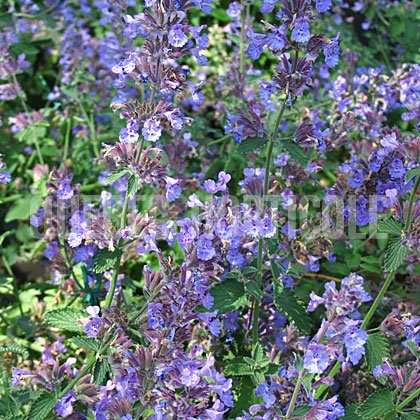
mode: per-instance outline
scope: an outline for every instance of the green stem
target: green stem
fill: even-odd
[[[288,408],[285,419],[286,420],[290,419],[291,416],[296,403],[297,398],[299,394],[302,382],[303,377],[306,371],[307,370],[303,369],[302,370],[299,374],[292,397],[291,401]]]
[[[66,159],[68,154],[69,148],[70,139],[72,124],[72,117],[70,116],[67,121],[67,127],[66,131],[65,138],[64,148],[62,161],[64,162]]]
[[[79,102],[80,109],[84,117],[85,121],[88,126],[92,136],[93,142],[93,146],[95,157],[100,157],[100,152],[98,147],[98,143],[96,133],[95,125],[93,119],[91,119],[87,113],[85,108],[81,99]]]
[[[365,329],[373,316],[384,295],[388,289],[398,269],[394,269],[394,270],[390,272],[386,280],[379,293],[374,302],[370,308],[363,322],[360,327],[361,329]]]
[[[92,353],[87,364],[85,366],[78,374],[78,375],[71,380],[67,385],[60,393],[57,398],[62,398],[68,391],[72,389],[81,378],[88,373],[91,368],[94,364],[96,359],[96,354]]]
[[[103,187],[103,185],[99,183],[92,183],[94,184],[82,185],[80,188],[80,192],[85,192],[93,190],[99,188]]]
[[[110,288],[106,297],[105,307],[110,307],[113,299],[120,269],[121,258],[118,258],[116,263],[114,267],[113,275],[111,281]],[[123,229],[126,224],[126,218],[128,207],[129,202],[128,187],[127,189],[124,202],[123,207],[120,224],[120,228]]]
[[[397,411],[401,410],[408,404],[415,399],[420,396],[420,388],[419,388],[412,394],[405,399],[397,406]]]
[[[253,350],[258,342],[258,332],[259,310],[259,302],[254,298],[253,319]],[[257,275],[257,285],[259,291],[261,289],[262,273],[262,267],[263,245],[263,240],[260,236],[258,244],[258,251],[257,270],[258,274]]]
[[[245,62],[245,23],[246,9],[244,5],[245,4],[242,4],[241,17],[241,26],[240,53],[240,72],[244,74]]]
[[[35,145],[39,161],[41,165],[44,165],[44,162],[41,151],[38,139],[36,137],[35,140]]]
[[[263,190],[262,207],[264,208],[266,201],[266,197],[268,192],[270,168],[274,144],[276,140],[278,131],[285,108],[286,108],[287,96],[284,100],[281,108],[278,115],[273,132],[271,136],[267,151],[265,169],[264,187]],[[262,274],[263,240],[260,236],[258,244],[257,276],[257,288],[261,290]],[[258,302],[254,300],[253,319],[253,350],[257,344],[258,338],[258,328],[259,310],[259,306]]]
[[[228,133],[228,134],[218,139],[208,143],[207,146],[210,146],[211,145],[220,143],[230,138],[232,134],[230,133]]]
[[[408,208],[406,223],[405,222],[404,230],[408,230],[409,226],[410,227],[412,215],[412,210],[415,198],[420,187],[420,174],[418,174],[415,181],[413,189],[413,192],[410,197]]]
[[[395,269],[389,273],[389,274],[378,295],[369,310],[363,322],[360,327],[362,329],[366,328],[374,314],[383,297],[391,284],[394,277],[398,269]],[[408,208],[406,221],[404,229],[407,230],[410,226],[412,215],[412,210],[415,198],[419,189],[420,185],[420,175],[417,176],[412,192],[410,196]],[[315,398],[318,399],[322,397],[324,393],[328,388],[328,385],[322,384],[318,389]],[[338,371],[342,363],[343,362],[337,361],[328,375],[330,377],[334,377]]]
[[[109,291],[106,298],[105,305],[107,308],[111,305],[117,282],[120,268],[120,264],[121,258],[118,259],[114,267],[114,270]],[[126,225],[126,218],[128,209],[129,199],[128,191],[128,187],[127,187],[120,223],[120,228],[124,228]],[[138,153],[136,157],[136,161],[138,164],[144,145],[144,138],[143,136],[141,143]]]
[[[22,306],[18,289],[16,277],[14,275],[8,262],[6,257],[3,254],[2,259],[2,260],[8,274],[12,277],[13,281],[13,285],[15,296],[17,300],[19,308],[20,313],[23,317],[24,314]]]

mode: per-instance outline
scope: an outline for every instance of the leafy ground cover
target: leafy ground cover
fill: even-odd
[[[7,0],[0,5],[0,356],[0,419],[178,420],[375,420],[420,420],[420,292],[420,136],[420,5],[418,1],[282,0],[243,1],[207,0]]]

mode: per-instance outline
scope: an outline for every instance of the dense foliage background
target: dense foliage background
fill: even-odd
[[[419,312],[420,182],[420,9],[419,1],[275,0],[229,2],[216,0],[53,0],[4,0],[0,5],[0,263],[0,419],[207,420],[291,419],[318,420],[420,419],[420,316]]]

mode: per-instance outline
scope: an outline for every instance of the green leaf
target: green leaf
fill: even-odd
[[[387,233],[395,235],[401,235],[401,233],[404,227],[402,223],[394,218],[395,217],[391,217],[389,218],[381,221],[378,225],[378,230],[381,232]]]
[[[280,277],[281,276],[279,268],[277,264],[272,257],[271,259],[270,257],[270,263],[271,271],[275,280],[278,280]]]
[[[356,410],[357,414],[365,419],[370,420],[381,418],[396,409],[396,407],[393,402],[393,397],[392,393],[387,387],[376,392],[371,395],[362,403],[359,406]]]
[[[239,357],[234,359],[226,366],[225,371],[225,375],[230,376],[237,376],[252,375],[252,374],[249,363],[243,358]]]
[[[255,281],[249,281],[244,284],[246,291],[249,292],[259,303],[261,300],[263,295],[261,290],[258,287]]]
[[[296,406],[293,411],[292,417],[304,417],[309,411],[312,407],[308,405],[299,405],[301,406]]]
[[[39,398],[32,404],[30,411],[28,415],[28,420],[44,420],[49,414],[56,404],[57,401],[54,392],[48,393],[46,392],[41,394]]]
[[[45,240],[42,240],[40,241],[34,245],[32,250],[30,259],[32,260],[36,255],[45,249],[46,245],[46,244]]]
[[[24,141],[27,143],[31,144],[38,140],[38,141],[44,138],[47,132],[48,122],[44,121],[41,121],[37,123],[26,128],[17,134],[16,137],[19,141]]]
[[[362,259],[361,260],[370,264],[379,265],[381,264],[381,259],[378,258],[373,256],[364,256],[360,258]]]
[[[402,413],[401,418],[401,420],[420,420],[420,413],[416,412],[412,412],[408,413],[408,412],[406,413]]]
[[[35,213],[42,203],[43,199],[40,195],[35,195],[31,194],[16,201],[6,214],[5,218],[5,222],[8,223],[15,220],[27,220],[31,215]]]
[[[238,145],[237,152],[241,154],[252,152],[261,148],[268,142],[268,139],[264,137],[251,137],[253,138],[248,138],[244,140]]]
[[[348,265],[340,263],[334,262],[335,263],[327,262],[322,263],[322,267],[326,269],[330,272],[336,274],[338,274],[344,276],[348,276],[350,272]]]
[[[345,416],[339,419],[342,420],[363,420],[363,418],[356,413],[358,412],[356,412],[360,405],[360,403],[355,403],[345,407]]]
[[[127,183],[127,194],[129,197],[134,195],[139,189],[140,187],[137,176],[133,175],[132,175],[128,178]]]
[[[377,333],[369,334],[365,350],[365,358],[369,369],[372,373],[376,366],[382,364],[384,358],[390,358],[390,350],[388,341],[386,336],[379,332]],[[386,381],[386,377],[381,377],[377,379],[379,379],[382,383]]]
[[[269,363],[269,358],[265,355],[264,350],[260,342],[257,342],[253,353],[253,359],[255,362],[255,366],[262,367],[266,367]]]
[[[406,174],[405,179],[405,184],[409,183],[411,179],[412,179],[417,176],[420,172],[420,167],[413,167],[415,168],[411,168]]]
[[[118,168],[118,169],[112,172],[108,177],[106,181],[108,183],[113,183],[115,182],[123,176],[130,172],[131,171],[127,168]]]
[[[24,346],[20,344],[16,343],[6,343],[0,346],[0,353],[4,353],[8,352],[19,355],[25,360],[29,359],[29,353],[28,349]]]
[[[268,250],[269,254],[272,255],[276,253],[278,249],[279,244],[278,240],[271,238],[265,238],[264,240]]]
[[[284,150],[289,154],[291,158],[301,165],[305,169],[308,163],[308,153],[305,153],[294,140],[288,139],[286,140],[281,140],[279,143],[280,147]]]
[[[82,336],[78,336],[77,337],[73,337],[70,341],[78,347],[84,348],[87,349],[94,351],[98,351],[100,348],[100,343],[99,341],[95,339]]]
[[[62,309],[58,309],[48,312],[44,314],[44,321],[48,324],[57,328],[69,331],[76,332],[80,332],[82,327],[79,327],[78,320],[87,316],[87,314],[80,310],[72,308],[64,308]]]
[[[405,342],[405,343],[407,347],[416,358],[420,358],[420,349],[418,345],[412,341],[409,340]]]
[[[386,252],[384,260],[384,267],[385,271],[389,272],[397,269],[403,263],[409,252],[409,248],[405,246],[402,246],[402,239],[398,238],[392,238],[389,242]]]
[[[360,264],[360,267],[369,272],[375,273],[377,274],[381,274],[382,272],[380,268],[375,265],[365,263],[361,263],[363,264]]]
[[[251,266],[247,266],[241,270],[242,274],[246,277],[250,276],[256,273],[257,269],[256,267]]]
[[[214,303],[211,309],[218,309],[221,314],[233,311],[244,306],[248,303],[248,299],[246,291],[243,283],[241,283],[234,279],[229,279],[212,288],[210,292],[214,299]]]
[[[295,358],[293,366],[295,370],[299,373],[301,373],[303,370],[304,366],[303,359],[297,354],[295,354]]]
[[[389,29],[390,33],[393,37],[397,37],[403,33],[404,33],[405,29],[405,22],[399,17],[395,16],[391,21],[391,23]]]
[[[279,372],[282,367],[282,365],[280,365],[273,363],[269,363],[264,371],[265,374],[268,375],[278,375]]]
[[[261,398],[256,397],[254,393],[254,384],[252,378],[249,376],[242,376],[239,389],[239,394],[238,398],[235,402],[235,405],[229,418],[235,418],[238,416],[242,415],[242,411],[248,411],[250,406],[258,403]]]
[[[306,391],[308,397],[310,397],[312,388],[312,382],[315,375],[308,372],[307,371],[302,379],[302,383]]]
[[[94,367],[93,374],[93,382],[97,385],[105,385],[107,376],[107,373],[110,372],[110,367],[109,363],[106,358],[101,359],[103,360],[96,360]]]
[[[305,310],[302,304],[298,301],[296,297],[291,290],[287,288],[283,288],[280,293],[277,293],[277,287],[275,287],[274,301],[278,310],[283,313],[288,319],[291,322],[295,325],[298,330],[304,334],[310,334],[311,330],[311,319],[309,315]]]
[[[347,265],[351,268],[355,268],[359,267],[361,259],[360,255],[356,253],[346,256],[346,261]]]
[[[119,247],[113,251],[109,250],[105,248],[98,251],[97,258],[95,262],[94,271],[97,273],[102,273],[114,267],[120,260],[122,255],[122,251]]]

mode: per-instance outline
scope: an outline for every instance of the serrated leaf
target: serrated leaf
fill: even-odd
[[[281,148],[289,154],[291,158],[301,165],[305,169],[308,163],[308,153],[305,153],[294,140],[288,139],[279,142]]]
[[[87,314],[80,310],[72,308],[64,308],[62,309],[58,309],[48,312],[44,314],[44,321],[48,324],[55,327],[69,331],[76,332],[82,331],[78,324],[78,319],[82,318],[87,316]]]
[[[392,238],[389,242],[387,248],[384,260],[384,267],[385,271],[389,272],[398,268],[404,261],[408,254],[409,248],[405,246],[402,246],[402,239],[398,238]]]
[[[24,346],[20,344],[16,343],[6,343],[0,346],[0,353],[4,353],[9,352],[13,354],[17,354],[21,356],[24,360],[29,359],[29,353],[28,349]]]
[[[364,402],[360,404],[356,411],[357,414],[367,420],[373,420],[378,418],[382,418],[397,408],[396,407],[393,402],[393,397],[392,393],[388,388],[384,388],[374,393],[367,398]]]
[[[99,341],[95,339],[82,336],[78,336],[77,337],[73,337],[70,341],[77,346],[82,348],[87,349],[94,351],[98,351],[100,348],[100,343]]]
[[[345,407],[345,416],[339,419],[342,420],[363,420],[363,418],[357,414],[356,410],[357,410],[360,405],[360,403],[355,403]]]
[[[248,303],[248,298],[243,284],[238,281],[234,279],[229,279],[212,288],[210,292],[214,299],[214,301],[212,309],[218,309],[221,314],[233,311],[244,306]]]
[[[254,384],[252,378],[249,376],[242,376],[239,389],[239,398],[235,401],[235,405],[233,409],[230,417],[235,418],[243,414],[242,411],[248,411],[249,407],[253,405],[258,403],[261,398],[256,397],[254,393]]]
[[[246,291],[250,293],[256,300],[258,302],[260,302],[262,298],[263,295],[261,290],[258,287],[255,281],[249,281],[244,284]]]
[[[118,168],[118,169],[112,172],[108,177],[106,181],[108,183],[113,183],[115,182],[123,176],[130,172],[131,171],[127,168]]]
[[[48,124],[46,121],[41,121],[37,123],[26,128],[18,133],[15,137],[20,141],[24,141],[29,144],[33,143],[37,140],[41,140],[46,135]]]
[[[255,360],[252,358],[246,356],[242,358],[248,365],[252,366],[256,366]]]
[[[296,406],[293,411],[292,417],[300,417],[304,418],[304,417],[309,411],[312,407],[308,405],[299,405],[301,406]]]
[[[287,288],[283,288],[280,293],[275,293],[274,298],[277,309],[285,315],[289,321],[293,323],[300,332],[304,334],[310,334],[311,330],[311,319],[302,304],[298,301],[296,297],[291,290]]]
[[[127,195],[130,197],[134,195],[139,189],[140,188],[137,176],[133,175],[132,175],[128,178],[127,183]]]
[[[280,275],[280,270],[277,264],[272,257],[271,259],[270,257],[270,265],[272,274],[275,280],[277,280],[280,278],[281,274]]]
[[[387,233],[395,235],[401,235],[402,230],[404,226],[403,225],[400,221],[396,220],[393,216],[389,218],[378,223],[378,230],[381,232]]]
[[[112,268],[120,261],[122,254],[122,250],[118,248],[113,251],[104,248],[99,251],[95,262],[94,271],[97,273],[102,273]]]
[[[257,342],[255,348],[253,352],[253,359],[255,362],[255,366],[262,367],[266,367],[269,363],[269,358],[265,355],[264,350],[260,342]]]
[[[242,274],[246,277],[255,274],[257,270],[256,267],[251,266],[247,266],[241,270]]]
[[[412,341],[409,340],[405,342],[406,347],[407,347],[416,358],[420,358],[420,348],[417,344]]]
[[[27,404],[31,401],[35,400],[39,398],[41,394],[41,392],[37,391],[28,391],[22,390],[17,393],[12,395],[22,404]]]
[[[251,371],[250,366],[244,358],[234,358],[226,367],[224,373],[228,376],[237,376],[252,375]]]
[[[104,358],[101,360],[96,360],[94,367],[93,374],[93,382],[97,385],[105,385],[107,376],[107,373],[110,372],[110,367],[109,362]]]
[[[386,336],[379,332],[377,333],[369,334],[365,349],[365,358],[369,369],[372,373],[376,366],[382,364],[384,358],[390,358],[390,350],[388,341]],[[386,380],[386,377],[380,377],[379,379],[383,384]]]
[[[406,174],[405,179],[405,184],[409,183],[411,180],[412,179],[417,176],[420,172],[420,167],[413,167],[415,168],[411,168]]]
[[[252,152],[261,148],[268,142],[268,139],[264,137],[251,137],[253,138],[248,138],[244,140],[238,145],[237,152],[243,154],[247,153]]]
[[[279,244],[278,240],[271,238],[265,238],[264,240],[269,253],[271,255],[275,254],[277,252]]]
[[[420,420],[420,413],[416,412],[412,412],[410,413],[402,413],[401,418],[401,420]]]
[[[49,414],[56,404],[57,400],[55,395],[53,392],[49,393],[46,392],[41,394],[39,398],[32,404],[30,411],[28,415],[28,420],[44,420]]]
[[[307,371],[302,379],[302,383],[306,391],[308,397],[310,397],[312,388],[312,382],[315,375],[308,372]]]
[[[264,371],[265,374],[268,375],[278,375],[279,372],[282,367],[282,365],[280,365],[273,363],[269,363]]]

